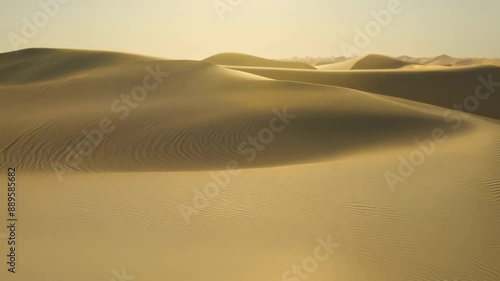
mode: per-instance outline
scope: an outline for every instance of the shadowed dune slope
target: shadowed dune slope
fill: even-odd
[[[28,170],[49,170],[54,169],[83,170],[140,171],[209,169],[224,168],[227,161],[252,157],[251,148],[247,143],[250,137],[257,136],[266,128],[285,126],[249,166],[284,165],[322,160],[373,147],[397,146],[412,140],[443,124],[442,109],[407,101],[341,88],[271,80],[199,61],[146,61],[116,68],[102,67],[82,75],[61,74],[53,79],[36,83],[0,84],[0,103],[9,106],[0,111],[0,118],[11,120],[0,125],[4,136],[0,141],[0,163],[11,163]],[[73,56],[63,50],[55,61],[63,65],[72,65]],[[17,74],[10,74],[9,81],[15,80]],[[295,116],[288,121],[286,113]],[[73,73],[80,73],[76,68]]]
[[[93,70],[102,70],[106,68],[120,67],[140,61],[144,61],[157,60],[158,58],[114,52],[100,51],[78,50],[62,49],[33,48],[0,54],[0,84],[5,84],[28,83],[61,78],[73,78],[79,75],[91,75]]]
[[[359,59],[355,62],[351,68],[353,70],[376,69],[398,69],[410,65],[411,63],[406,62],[390,57],[376,54],[372,54]]]
[[[500,119],[500,67],[492,66],[477,66],[469,67],[444,69],[396,70],[374,71],[370,70],[360,71],[317,71],[240,67],[229,67],[232,69],[254,74],[278,80],[291,81],[345,87],[378,94],[406,99],[434,105],[450,109],[455,109],[455,104],[465,108],[462,104],[469,103],[467,111],[477,115],[493,118]],[[475,97],[481,97],[481,99],[477,98],[478,104]]]
[[[223,54],[218,54],[205,59],[204,61],[220,65],[243,66],[269,67],[283,68],[306,69],[314,69],[316,68],[308,64],[302,62],[280,61],[275,60],[271,60],[249,55],[236,53],[221,53]]]
[[[317,67],[320,70],[365,70],[374,69],[372,70],[381,69],[398,69],[411,66],[417,64],[386,56],[373,54],[358,58],[354,58],[340,62],[322,65]]]

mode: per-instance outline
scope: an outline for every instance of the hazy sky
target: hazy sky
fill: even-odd
[[[340,46],[348,44],[358,49],[360,54],[377,53],[389,55],[434,56],[446,53],[453,56],[466,57],[500,57],[500,21],[497,16],[500,9],[500,0],[399,0],[402,11],[398,14],[392,14],[390,22],[377,31],[372,12],[387,9],[388,4],[393,0],[165,0],[3,0],[0,12],[0,52],[10,51],[15,48],[44,47],[112,50],[173,58],[201,59],[220,52],[239,52],[272,58],[282,58],[296,56],[339,56],[344,54]],[[363,31],[367,25],[375,29],[372,36],[362,46],[354,43],[357,28]],[[59,3],[54,1],[69,2],[55,5],[50,16],[40,3]],[[214,7],[214,2],[218,2],[221,9],[232,7],[221,16]]]

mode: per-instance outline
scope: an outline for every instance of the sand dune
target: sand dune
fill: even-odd
[[[342,57],[318,58],[299,58],[289,59],[289,61],[304,62],[314,66],[316,68],[322,70],[356,70],[352,67],[359,61],[364,59],[364,63],[359,65],[363,68],[356,68],[359,69],[437,69],[443,69],[456,67],[473,66],[500,66],[500,59],[488,58],[456,58],[446,55],[442,55],[435,57],[426,58],[419,57],[401,56],[394,58],[387,56],[371,54],[366,56],[350,58]]]
[[[34,49],[27,49],[19,51],[0,54],[0,83],[5,84],[17,84],[28,83],[65,78],[70,79],[79,75],[84,76],[103,69],[117,68],[140,61],[157,60],[157,58],[113,52],[78,50],[52,49],[36,48]]]
[[[399,61],[373,55],[357,66],[370,69],[337,71],[290,69],[280,65],[249,62],[261,67],[221,66],[205,61],[169,60],[118,53],[44,49],[31,49],[0,55],[0,167],[18,167],[19,229],[19,280],[118,280],[115,273],[124,271],[138,280],[160,279],[213,281],[303,280],[292,273],[294,265],[302,266],[314,259],[318,267],[308,273],[308,280],[394,281],[413,280],[500,281],[500,142],[499,100],[497,91],[468,116],[449,110],[475,92],[479,76],[500,80],[500,67],[486,66],[411,70],[406,68],[386,70],[372,69],[382,67],[398,68]],[[182,211],[185,206],[199,206],[187,221]],[[403,178],[392,186],[386,178],[388,171]],[[226,167],[231,160],[242,169],[232,175]],[[316,260],[318,245],[327,258]],[[215,186],[219,188],[217,194],[202,195]],[[0,250],[6,251],[6,243],[0,243]],[[6,192],[1,192],[0,200],[5,201]],[[327,239],[339,245],[331,247]],[[435,142],[437,130],[442,132]]]
[[[374,69],[396,69],[408,66],[411,64],[397,59],[386,56],[380,55],[368,55],[356,61],[356,62],[351,69],[353,70]]]
[[[302,69],[314,69],[316,68],[305,63],[300,62],[284,61],[271,60],[249,55],[236,53],[224,53],[215,55],[205,59],[204,61],[220,65],[241,66],[246,66],[269,67],[287,68]]]
[[[487,66],[500,66],[500,59],[476,58],[456,58],[446,55],[428,58],[422,58],[406,56],[402,56],[395,58],[377,54],[372,54],[360,57],[349,58],[343,57],[319,58],[297,58],[282,60],[270,60],[245,54],[233,53],[222,53],[205,59],[204,61],[224,66],[259,67],[298,69],[340,70],[388,70],[392,69],[396,70],[403,69],[433,70],[440,69],[446,69],[458,67]]]
[[[323,64],[315,67],[319,70],[351,70],[356,63],[361,59],[359,58],[353,58],[344,61],[331,63],[327,64]]]
[[[285,108],[297,118],[283,134],[281,139],[274,142],[250,166],[300,163],[326,157],[325,153],[333,155],[341,154],[379,144],[387,146],[402,141],[408,141],[443,123],[437,110],[433,112],[426,106],[407,101],[340,88],[270,80],[198,61],[145,61],[117,68],[101,67],[86,71],[85,76],[77,75],[84,70],[73,69],[74,76],[60,75],[52,80],[29,84],[6,84],[2,98],[14,104],[22,104],[27,113],[6,125],[14,129],[1,128],[10,132],[2,139],[0,146],[7,147],[0,155],[0,162],[14,164],[25,170],[52,170],[56,164],[63,170],[109,171],[219,169],[232,159],[241,158],[236,147],[250,135],[257,135],[259,130],[276,117],[272,110]],[[125,102],[114,102],[137,85],[141,85],[143,76],[148,74],[147,68],[167,72],[171,75],[134,108],[127,107]],[[76,157],[80,165],[71,165],[75,156],[66,149],[76,149],[88,138],[82,131],[95,132],[103,119],[110,119],[117,128],[105,136],[97,148],[84,157]],[[64,51],[59,53],[56,64],[69,65],[76,55],[67,56]],[[13,116],[17,108],[3,110],[1,117]],[[17,82],[15,71],[10,78],[7,73],[4,79]],[[303,150],[303,146],[314,146],[314,149]],[[97,65],[89,56],[89,64]]]
[[[431,65],[435,65],[452,66],[459,61],[461,60],[444,54],[435,57],[427,58],[413,58],[406,56],[401,57],[400,59],[406,61],[410,61],[414,63],[426,64]]]
[[[373,54],[374,55],[370,55],[358,58],[355,58],[345,61],[329,64],[319,66],[318,69],[323,70],[357,70],[380,69],[397,69],[407,67],[414,64],[386,56]]]
[[[500,66],[500,59],[476,58],[456,58],[446,55],[440,55],[440,56],[429,58],[416,58],[405,56],[398,57],[399,60],[426,65],[436,65],[452,67],[456,66],[460,67],[461,66],[481,66],[479,65],[486,66],[484,65]]]
[[[483,65],[500,66],[500,60],[496,59],[462,59],[455,63],[454,66],[464,66]]]
[[[487,86],[483,85],[482,80],[497,82],[500,81],[500,68],[495,66],[476,66],[469,67],[446,69],[439,68],[406,70],[364,71],[316,71],[242,67],[229,67],[233,69],[274,79],[335,86],[350,88],[373,93],[426,103],[450,109],[455,109],[455,104],[462,105],[471,96],[476,96],[476,90],[480,87],[478,91],[480,95],[488,96],[486,100],[471,104],[475,114],[500,120],[500,96],[495,93],[488,95]]]

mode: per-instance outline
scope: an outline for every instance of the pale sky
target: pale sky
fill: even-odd
[[[357,47],[354,43],[357,28],[363,31],[368,24],[375,22],[372,12],[387,9],[388,4],[393,0],[165,0],[2,0],[0,34],[0,52],[33,47],[91,49],[118,51],[178,59],[201,59],[222,52],[240,52],[270,58],[284,58],[296,56],[340,56],[344,54],[341,48],[342,43]],[[427,57],[445,54],[458,57],[500,57],[500,37],[499,0],[399,0],[402,11],[398,14],[393,14],[387,25],[370,36],[367,44],[358,48],[360,55],[376,53],[394,56],[405,55]],[[213,3],[236,3],[220,17]],[[57,3],[51,16],[39,3]],[[25,26],[35,26],[36,32]],[[64,5],[54,1],[69,2]]]

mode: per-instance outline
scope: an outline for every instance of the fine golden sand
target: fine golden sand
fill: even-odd
[[[295,62],[274,61],[241,54],[220,54],[201,61],[171,60],[111,52],[52,49],[29,49],[0,55],[0,165],[3,171],[13,166],[18,170],[18,274],[7,280],[112,280],[123,269],[138,280],[262,281],[309,280],[389,281],[422,280],[500,281],[500,68],[494,60],[441,58],[429,59],[397,58],[375,55],[318,66]],[[318,261],[315,251],[320,239],[335,242],[335,249],[323,249],[329,258]],[[294,265],[309,268],[306,278],[293,272]],[[7,253],[8,245],[0,239],[0,252]],[[0,280],[6,279],[6,270],[1,270]],[[0,193],[0,200],[5,202],[6,192]]]

